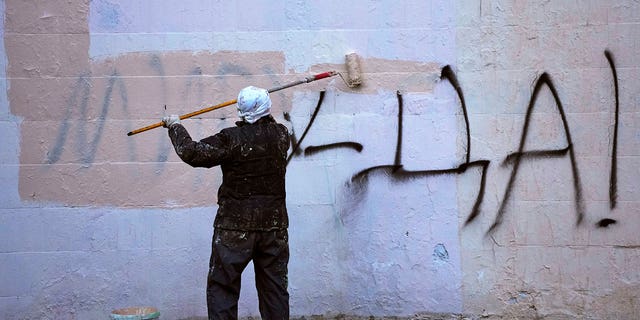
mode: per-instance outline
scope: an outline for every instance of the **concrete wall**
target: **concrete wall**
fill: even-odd
[[[205,285],[220,169],[194,169],[180,162],[162,128],[127,137],[128,131],[157,122],[164,114],[182,114],[235,98],[242,86],[255,85],[270,88],[328,70],[345,71],[344,54],[359,53],[365,83],[352,89],[335,77],[273,93],[274,115],[296,135],[287,174],[291,256],[289,280],[293,315],[409,316],[423,312],[497,316],[568,318],[635,318],[639,314],[640,212],[637,182],[640,177],[640,2],[631,0],[588,0],[532,2],[492,0],[464,1],[169,1],[75,0],[62,2],[2,0],[0,131],[3,137],[0,154],[0,319],[104,319],[115,308],[145,304],[159,308],[164,320],[206,315]],[[231,107],[183,121],[194,137],[203,138],[236,121],[235,108]],[[240,306],[241,317],[259,315],[250,267],[244,275]]]

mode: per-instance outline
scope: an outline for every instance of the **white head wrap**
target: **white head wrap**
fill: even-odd
[[[243,88],[240,92],[237,99],[237,106],[239,117],[249,123],[253,123],[270,113],[271,101],[268,90],[252,86],[249,87]]]

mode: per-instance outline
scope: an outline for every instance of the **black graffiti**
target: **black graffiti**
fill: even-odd
[[[612,224],[613,224],[617,223],[617,221],[613,219],[608,218],[604,218],[597,223],[596,224],[598,227],[605,228]]]
[[[518,151],[507,155],[501,165],[511,166],[511,174],[496,216],[487,234],[492,232],[502,223],[522,162],[545,158],[569,159],[571,165],[574,199],[576,210],[576,225],[580,225],[584,219],[585,214],[580,177],[569,127],[562,102],[549,74],[545,72],[537,79],[528,104]],[[455,73],[451,67],[447,65],[441,69],[440,79],[449,83],[455,90],[464,119],[466,141],[464,159],[457,167],[443,169],[405,170],[402,160],[404,111],[402,92],[396,92],[398,107],[396,141],[393,163],[374,166],[362,170],[352,175],[347,184],[356,195],[366,190],[370,175],[382,174],[398,181],[403,181],[443,175],[458,175],[467,173],[468,169],[477,169],[480,174],[475,202],[465,222],[465,226],[479,218],[485,193],[486,180],[490,161],[485,159],[471,161],[471,132],[467,106],[463,92]],[[95,121],[87,121],[92,84],[90,74],[79,75],[67,103],[64,119],[58,131],[54,145],[47,154],[47,164],[54,164],[59,162],[71,131],[74,110],[79,110],[80,119],[76,125],[77,143],[75,147],[83,164],[90,165],[94,162],[97,150],[102,137],[106,120],[113,103],[113,96],[119,94],[123,111],[129,119],[128,96],[125,84],[115,69],[108,79],[99,114]],[[566,144],[564,148],[539,150],[524,150],[532,114],[540,91],[545,86],[551,91],[559,117],[562,121]],[[287,159],[288,164],[293,157],[302,155],[309,156],[333,149],[346,149],[362,152],[364,147],[361,143],[350,141],[337,142],[307,147],[302,150],[302,144],[316,120],[324,101],[325,91],[321,91],[315,108],[299,140],[292,133],[292,150]],[[612,53],[607,50],[604,54],[610,66],[613,82],[615,101],[615,121],[612,143],[611,168],[609,179],[609,202],[611,211],[617,206],[617,162],[620,106],[618,77]],[[158,56],[153,56],[149,63],[156,70],[160,77],[164,77],[164,69]],[[605,228],[617,223],[616,219],[604,218],[596,223],[596,227]],[[131,142],[128,146],[131,160],[135,160],[135,144]],[[163,163],[169,150],[165,148],[158,157],[158,162]],[[196,67],[190,74],[197,76],[203,72]],[[290,114],[284,113],[285,119],[291,123]],[[189,91],[194,84],[190,79],[187,85]],[[90,122],[94,122],[91,133],[87,127]],[[233,69],[233,65],[224,65],[225,69]],[[221,73],[228,72],[220,69]]]
[[[291,138],[291,142],[293,146],[290,154],[287,159],[287,164],[289,163],[293,156],[302,153],[299,149],[301,144],[313,123],[314,123],[325,95],[325,91],[321,91],[319,97],[316,107],[311,117],[309,122],[306,127],[299,141],[297,139],[294,130]],[[287,113],[285,113],[285,120],[291,121],[290,115]]]
[[[291,137],[292,151],[287,159],[287,163],[289,163],[293,156],[301,154],[300,146],[314,122],[321,108],[325,95],[325,91],[320,91],[318,101],[309,122],[305,128],[302,135],[298,141],[294,129]],[[310,146],[304,149],[305,156],[311,155],[325,150],[340,148],[347,148],[356,150],[358,152],[362,151],[363,147],[360,143],[354,142],[339,142],[335,143],[327,144],[319,146]],[[291,117],[289,113],[284,113],[285,120],[291,122]]]
[[[618,137],[619,115],[619,89],[617,73],[612,55],[607,49],[604,54],[610,66],[612,73],[614,87],[615,109],[614,116],[615,114],[614,128],[612,152],[611,162],[609,195],[610,209],[614,209],[616,207],[617,199],[617,151]]]
[[[327,144],[319,146],[310,146],[305,148],[304,153],[305,156],[309,156],[319,152],[328,150],[329,149],[344,148],[356,150],[358,152],[362,152],[363,148],[362,144],[354,142],[339,142],[335,143]]]
[[[440,78],[448,80],[455,90],[460,101],[464,117],[465,124],[466,138],[466,157],[465,162],[469,163],[470,159],[471,149],[471,140],[470,127],[468,113],[466,104],[463,92],[458,80],[452,68],[448,65],[442,69]]]
[[[481,169],[481,175],[480,186],[476,200],[471,212],[464,224],[467,225],[473,221],[480,213],[480,207],[485,191],[486,179],[488,168],[490,164],[490,160],[478,160],[470,163],[471,147],[471,134],[467,107],[462,89],[456,76],[451,67],[448,65],[443,68],[441,75],[441,79],[447,79],[454,88],[460,101],[465,123],[466,139],[467,137],[465,163],[460,166],[461,171],[457,173],[462,173],[470,166],[479,166]]]
[[[552,157],[564,157],[568,152],[572,169],[574,192],[574,199],[577,215],[577,225],[581,224],[584,218],[584,206],[582,198],[582,189],[570,131],[562,103],[555,87],[550,77],[547,73],[543,73],[538,79],[536,83],[531,97],[527,109],[518,151],[507,156],[507,160],[513,164],[513,166],[503,199],[501,203],[496,217],[488,232],[490,233],[496,229],[501,223],[506,210],[506,205],[510,199],[514,184],[522,161],[530,159]],[[541,150],[525,151],[524,148],[528,133],[532,114],[539,94],[543,86],[547,86],[551,92],[558,112],[561,118],[567,146],[566,148],[551,150]]]
[[[617,204],[617,149],[618,139],[619,117],[619,89],[617,72],[611,51],[605,50],[604,54],[608,62],[611,69],[614,88],[615,109],[614,112],[614,130],[613,137],[611,163],[610,168],[609,191],[609,198],[610,210],[613,210]],[[617,222],[615,219],[605,218],[596,223],[596,227],[605,228]]]
[[[481,172],[480,184],[473,208],[466,221],[465,225],[471,222],[478,216],[485,192],[486,176],[490,161],[484,160],[470,161],[471,143],[467,108],[463,93],[455,74],[450,66],[445,66],[441,73],[441,79],[446,80],[453,86],[459,98],[465,121],[465,127],[467,140],[465,161],[457,167],[445,169],[429,170],[406,170],[402,164],[401,154],[402,155],[404,113],[403,98],[401,92],[396,93],[398,104],[396,146],[393,164],[376,166],[364,169],[352,176],[347,186],[356,195],[362,195],[366,190],[370,174],[383,174],[399,181],[443,175],[462,174],[471,168],[480,168]],[[353,148],[359,152],[363,149],[361,144],[354,142],[342,142],[310,147],[305,148],[305,155],[309,155],[326,150],[345,147]],[[295,134],[293,139],[294,146],[288,160],[299,152],[300,145],[314,122],[321,107],[325,92],[321,92],[317,105],[299,141],[295,141]],[[290,116],[285,113],[285,119],[290,120]]]
[[[511,166],[511,173],[501,202],[496,216],[486,235],[495,231],[503,221],[507,206],[511,198],[517,176],[523,161],[533,161],[537,159],[568,158],[571,166],[572,181],[576,216],[576,226],[581,225],[585,217],[585,210],[582,192],[582,186],[570,129],[563,105],[556,88],[549,74],[545,72],[539,76],[536,82],[528,104],[519,144],[518,151],[507,155],[502,163],[503,166]],[[479,168],[482,172],[474,205],[465,222],[465,226],[478,218],[485,191],[486,179],[490,161],[485,159],[481,160],[471,161],[471,134],[467,107],[462,89],[455,74],[450,66],[445,66],[441,73],[441,79],[446,80],[453,86],[459,99],[465,122],[466,138],[465,162],[454,168],[431,170],[405,170],[402,164],[403,103],[402,94],[397,91],[398,108],[396,149],[393,164],[373,166],[362,170],[353,175],[347,184],[353,193],[355,201],[365,193],[370,175],[380,174],[399,181],[440,175],[457,174],[463,174],[470,168]],[[543,87],[547,87],[551,93],[554,100],[557,113],[561,120],[566,146],[559,149],[525,150],[525,144],[530,128],[531,119],[537,99]],[[609,190],[610,208],[615,209],[617,197],[617,153],[619,117],[619,93],[616,69],[610,52],[605,50],[605,55],[611,68],[614,80],[615,102],[615,126],[613,141]],[[360,152],[363,148],[361,144],[354,142],[342,142],[315,146],[311,146],[305,149],[305,157],[327,150],[346,147],[351,148]],[[321,92],[317,105],[310,120],[305,129],[300,141],[293,141],[294,148],[288,159],[289,162],[293,156],[301,154],[300,145],[314,122],[320,110],[325,92]],[[605,218],[595,224],[603,228],[617,223],[615,219]],[[285,118],[290,121],[290,117],[285,113]]]

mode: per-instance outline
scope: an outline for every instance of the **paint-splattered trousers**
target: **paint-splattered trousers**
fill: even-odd
[[[287,229],[268,231],[243,231],[227,230],[216,228],[213,237],[207,288],[207,299],[209,319],[238,319],[238,302],[241,286],[241,274],[250,261],[254,261],[255,281],[258,295],[259,307],[262,319],[289,319],[289,302],[287,268],[289,258],[288,235]]]

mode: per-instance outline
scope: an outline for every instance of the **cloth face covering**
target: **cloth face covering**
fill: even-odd
[[[237,103],[238,113],[240,118],[249,123],[254,123],[260,118],[269,114],[271,106],[271,101],[268,90],[252,86],[250,86],[241,90],[238,96]]]

